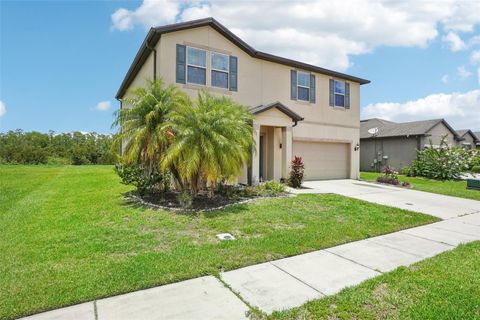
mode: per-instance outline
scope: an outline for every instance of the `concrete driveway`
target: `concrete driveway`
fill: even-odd
[[[306,189],[296,190],[290,190],[294,193],[333,193],[370,202],[423,213],[438,217],[442,219],[449,219],[468,214],[480,212],[480,201],[466,199],[401,188],[381,185],[362,181],[345,179],[346,180],[307,181],[303,184]]]

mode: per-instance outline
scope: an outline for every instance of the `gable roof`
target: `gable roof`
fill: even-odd
[[[360,124],[360,138],[363,139],[372,138],[372,135],[368,131],[370,128],[377,127],[378,131],[377,137],[380,138],[389,137],[412,136],[418,136],[427,135],[429,131],[439,123],[443,123],[452,133],[456,139],[460,138],[456,131],[443,119],[436,119],[419,121],[400,123],[395,123],[381,119],[376,118],[372,119],[362,120]]]
[[[459,136],[463,138],[466,134],[470,134],[472,136],[473,140],[477,142],[480,141],[480,136],[473,132],[469,129],[463,129],[461,130],[456,130]]]
[[[261,105],[250,109],[249,111],[253,114],[258,114],[273,108],[277,109],[283,113],[288,116],[296,123],[296,122],[304,120],[304,118],[299,115],[289,108],[280,102],[278,101],[265,105]]]
[[[168,25],[164,26],[151,28],[143,42],[123,80],[121,85],[116,94],[116,99],[121,99],[129,86],[139,71],[152,50],[158,42],[162,34],[188,29],[209,26],[217,31],[252,57],[310,71],[316,72],[364,84],[370,83],[369,80],[364,79],[301,62],[277,56],[256,50],[241,39],[217,21],[212,17]]]

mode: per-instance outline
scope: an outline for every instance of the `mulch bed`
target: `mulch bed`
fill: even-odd
[[[175,192],[170,192],[159,194],[141,196],[136,191],[132,191],[125,194],[125,199],[142,204],[151,208],[164,209],[174,211],[185,211],[189,212],[217,210],[226,208],[233,205],[242,204],[251,202],[266,198],[272,198],[272,196],[261,196],[255,195],[250,198],[243,197],[239,197],[216,194],[212,197],[210,197],[206,194],[199,194],[193,198],[192,206],[188,208],[182,208],[177,199],[179,193]],[[274,197],[281,197],[292,196],[290,193],[282,193]]]

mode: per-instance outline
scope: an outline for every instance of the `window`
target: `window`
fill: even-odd
[[[223,54],[211,52],[211,86],[218,87],[228,89],[229,67],[229,56]]]
[[[310,101],[310,73],[300,72],[301,71],[297,72],[297,99],[300,100],[306,101]]]
[[[187,82],[195,84],[206,85],[206,52],[207,51],[195,48],[189,47],[187,49]]]
[[[335,79],[334,86],[334,96],[335,106],[340,107],[345,107],[345,82],[341,81],[336,81]]]

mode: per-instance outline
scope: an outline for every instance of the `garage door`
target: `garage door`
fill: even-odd
[[[305,180],[334,179],[348,178],[349,158],[349,144],[343,143],[330,143],[316,142],[294,141],[293,144],[293,156],[302,156],[305,166]]]

